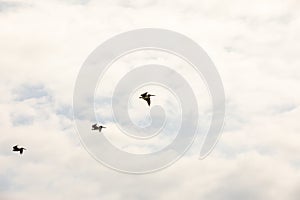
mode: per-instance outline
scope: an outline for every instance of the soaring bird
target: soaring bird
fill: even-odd
[[[146,93],[141,94],[139,98],[141,98],[146,101],[147,101],[147,102],[150,107],[151,102],[150,98],[151,96],[155,96],[156,95],[146,94],[149,92],[144,92]]]
[[[93,124],[92,126],[92,130],[99,130],[100,133],[102,129],[103,128],[107,128],[103,126],[102,125],[98,126],[96,125],[98,124]]]
[[[27,150],[26,149],[22,147],[20,148],[19,149],[18,145],[14,145],[16,146],[13,146],[13,151],[19,151],[21,155],[22,153],[23,155],[23,150]]]

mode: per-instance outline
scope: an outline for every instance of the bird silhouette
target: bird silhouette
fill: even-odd
[[[27,149],[22,147],[20,148],[17,146],[19,145],[15,145],[14,147],[13,145],[13,151],[19,151],[21,155],[22,153],[23,155],[23,150],[25,150]]]
[[[92,126],[92,130],[99,130],[100,133],[102,129],[103,128],[107,128],[103,126],[102,125],[98,126],[96,125],[98,124],[93,124]]]
[[[141,98],[147,102],[150,107],[151,101],[150,97],[152,96],[156,96],[154,95],[148,94],[148,92],[144,92],[146,93],[141,94],[139,98]]]

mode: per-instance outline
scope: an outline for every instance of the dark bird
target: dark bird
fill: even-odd
[[[92,130],[99,130],[100,133],[102,129],[103,128],[107,128],[103,126],[102,125],[98,126],[96,125],[98,124],[93,124],[92,126]]]
[[[146,94],[149,92],[144,92],[146,93],[141,94],[139,98],[141,98],[146,101],[147,101],[147,102],[150,107],[151,102],[150,98],[151,96],[155,96],[156,95]]]
[[[22,147],[20,148],[19,149],[18,145],[14,145],[16,146],[13,146],[13,151],[19,151],[21,155],[22,153],[23,155],[23,150],[27,150],[26,149]]]

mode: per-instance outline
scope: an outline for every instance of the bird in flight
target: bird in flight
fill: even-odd
[[[13,151],[19,151],[21,155],[22,153],[23,155],[23,150],[27,150],[26,149],[22,147],[20,148],[19,149],[18,145],[14,145],[16,146],[13,146]]]
[[[156,96],[154,95],[148,94],[148,92],[144,92],[146,93],[141,94],[139,98],[141,98],[147,102],[150,107],[151,102],[150,97],[152,96]]]
[[[99,130],[100,133],[102,129],[103,128],[107,128],[103,126],[102,125],[98,126],[96,125],[98,124],[93,124],[92,126],[92,130]]]

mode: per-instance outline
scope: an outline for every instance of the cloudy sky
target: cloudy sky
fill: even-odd
[[[300,59],[298,55],[300,51],[300,3],[296,0],[230,0],[226,1],[214,0],[207,1],[185,0],[114,0],[110,1],[84,0],[22,0],[0,1],[0,67],[1,73],[0,96],[0,200],[32,199],[58,200],[67,199],[112,200],[131,199],[135,200],[200,199],[223,200],[253,199],[294,200],[298,199],[300,194],[300,88]],[[117,172],[102,165],[92,158],[83,147],[74,127],[72,111],[73,91],[77,75],[84,61],[97,46],[114,35],[134,29],[151,27],[168,29],[184,34],[202,46],[216,65],[224,84],[226,96],[226,122],[222,136],[213,152],[203,160],[198,160],[200,145],[196,142],[184,157],[171,166],[161,171],[145,175],[130,175]],[[202,129],[208,126],[205,114],[210,105],[208,96],[204,93],[198,101],[203,108]],[[14,144],[24,145],[29,149],[21,156],[10,151]],[[147,144],[128,147],[127,152],[148,152]],[[180,62],[164,58],[158,58],[157,54],[151,55],[158,64],[170,61],[174,66]],[[107,136],[121,148],[125,146],[122,136]],[[113,125],[109,115],[104,110],[100,110],[105,124]],[[169,141],[167,137],[156,140],[157,148]],[[113,72],[102,81],[111,81],[110,77],[121,75]],[[144,110],[132,118],[140,119]],[[122,62],[127,63],[130,68],[130,56]],[[145,61],[141,55],[137,55],[141,64]],[[96,104],[96,109],[102,109],[101,104]],[[186,76],[194,75],[187,71]]]

